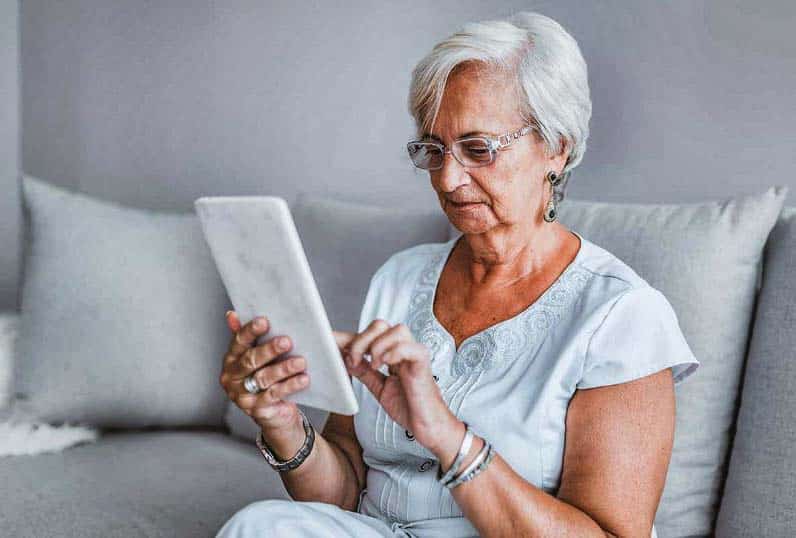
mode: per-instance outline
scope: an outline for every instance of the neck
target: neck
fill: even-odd
[[[526,230],[497,233],[464,234],[455,247],[453,256],[472,285],[479,286],[502,287],[535,277],[545,271],[560,255],[566,244],[566,235],[571,233],[559,224],[545,223],[544,227],[534,228],[530,233]]]

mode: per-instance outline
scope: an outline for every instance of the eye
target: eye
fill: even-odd
[[[473,139],[461,141],[459,145],[464,157],[465,157],[476,162],[487,162],[491,160],[491,150],[487,141],[480,139]]]
[[[443,152],[439,146],[435,144],[422,142],[409,143],[407,147],[410,157],[416,166],[426,169],[438,166],[443,156]]]

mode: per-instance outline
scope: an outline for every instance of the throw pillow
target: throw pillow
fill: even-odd
[[[222,319],[230,304],[195,214],[159,212],[132,208],[63,189],[29,176],[23,176],[22,184],[25,227],[21,312],[14,387],[36,418],[50,423],[71,421],[112,428],[196,426],[223,427],[223,415],[227,399],[218,382],[223,354],[229,341]]]

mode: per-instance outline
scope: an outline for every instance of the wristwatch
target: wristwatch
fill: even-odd
[[[310,453],[314,445],[315,435],[314,429],[303,411],[299,409],[302,418],[304,430],[306,435],[303,445],[292,458],[284,461],[277,460],[272,451],[265,441],[262,434],[262,429],[258,434],[255,440],[257,446],[271,467],[280,472],[288,471],[296,468],[301,465]]]

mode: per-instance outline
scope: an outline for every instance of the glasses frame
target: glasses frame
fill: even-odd
[[[497,137],[481,136],[470,136],[455,140],[452,145],[473,140],[482,140],[486,141],[490,152],[490,161],[482,164],[472,165],[463,163],[455,153],[449,148],[440,142],[425,140],[413,140],[407,143],[407,151],[410,155],[410,159],[415,167],[422,170],[434,171],[443,168],[444,164],[444,158],[446,154],[451,154],[458,163],[466,168],[479,168],[493,164],[497,158],[497,152],[512,144],[517,139],[533,130],[538,130],[534,124],[528,124],[514,132],[503,134]],[[442,154],[442,159],[441,163],[438,167],[430,168],[424,168],[417,165],[411,157],[410,146],[413,144],[427,144],[435,146],[439,148]]]

